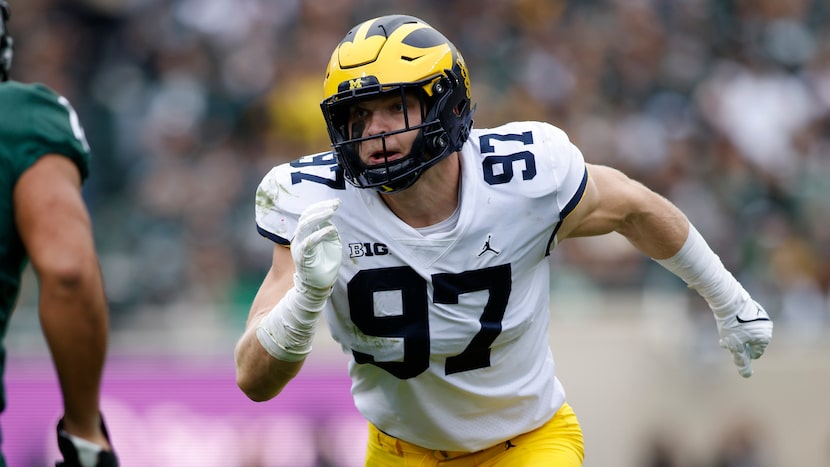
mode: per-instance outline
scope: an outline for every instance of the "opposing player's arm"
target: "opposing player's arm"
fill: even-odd
[[[263,281],[255,297],[251,307],[245,330],[235,349],[236,371],[237,385],[251,400],[264,401],[275,397],[298,372],[304,361],[290,362],[277,359],[269,355],[257,339],[257,328],[259,323],[276,305],[293,285],[294,264],[289,248],[275,244],[272,259],[272,264]]]
[[[80,191],[81,180],[78,168],[69,158],[59,155],[47,155],[42,157],[21,175],[14,189],[15,222],[40,284],[39,309],[42,328],[53,357],[64,398],[64,428],[68,432],[109,449],[109,444],[102,431],[98,404],[99,390],[107,343],[108,311],[100,269],[95,249],[90,218]]]
[[[558,234],[558,239],[599,235],[615,232],[622,234],[637,248],[648,256],[657,259],[667,258],[678,252],[687,238],[689,227],[689,222],[685,215],[674,205],[662,196],[617,170],[606,166],[586,164],[589,174],[585,191],[582,199],[574,210],[564,220]]]

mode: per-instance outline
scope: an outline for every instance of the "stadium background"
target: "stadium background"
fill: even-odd
[[[420,16],[445,33],[463,53],[470,68],[479,128],[518,118],[547,120],[566,130],[590,162],[613,164],[673,200],[686,212],[726,263],[776,319],[775,339],[750,380],[740,378],[717,343],[714,321],[701,300],[615,235],[575,241],[554,252],[552,344],[563,382],[586,432],[586,467],[830,466],[830,122],[830,6],[822,0],[538,0],[378,1],[336,0],[11,0],[16,48],[13,78],[44,82],[69,98],[77,109],[94,152],[93,173],[84,191],[92,213],[112,311],[111,358],[104,381],[104,408],[124,466],[360,466],[365,432],[350,400],[342,355],[323,330],[306,369],[281,398],[260,405],[246,400],[233,385],[232,347],[243,328],[248,304],[270,260],[270,244],[255,233],[252,198],[257,183],[272,165],[328,147],[319,107],[322,76],[332,48],[355,22],[400,11]],[[30,272],[8,336],[9,411],[0,418],[11,467],[47,465],[55,457],[52,425],[59,412],[59,398],[37,321],[34,278]]]

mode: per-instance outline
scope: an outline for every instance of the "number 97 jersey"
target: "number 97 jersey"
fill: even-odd
[[[383,432],[429,449],[474,452],[536,428],[547,422],[564,402],[564,391],[557,378],[548,340],[550,264],[547,258],[556,241],[555,234],[563,218],[576,206],[584,191],[588,174],[581,154],[561,130],[543,122],[516,122],[493,129],[475,129],[460,151],[462,176],[458,208],[452,217],[435,226],[417,230],[403,222],[388,209],[376,191],[359,189],[345,183],[331,152],[309,156],[275,167],[263,180],[257,191],[256,216],[258,232],[279,244],[288,245],[302,210],[312,202],[335,197],[343,200],[333,219],[342,239],[344,261],[325,312],[333,338],[353,357],[349,367],[355,404],[360,412]]]

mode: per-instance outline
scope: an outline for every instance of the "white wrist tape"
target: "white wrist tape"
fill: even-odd
[[[685,281],[689,287],[695,289],[707,302],[717,317],[724,318],[737,313],[743,303],[749,299],[749,295],[731,273],[725,268],[720,259],[711,249],[696,229],[690,223],[688,237],[680,250],[673,257],[655,261]]]
[[[295,288],[291,288],[275,307],[259,321],[256,332],[258,340],[265,350],[273,357],[284,361],[295,362],[304,359],[311,350],[311,344],[314,334],[315,328],[320,316],[320,312],[325,306],[327,295],[315,300],[301,293]]]

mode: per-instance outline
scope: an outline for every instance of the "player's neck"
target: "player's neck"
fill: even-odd
[[[406,223],[415,228],[425,227],[436,224],[450,217],[458,206],[461,170],[459,153],[455,152],[434,166],[426,170],[412,187],[397,193],[380,195],[382,199],[390,210]]]

